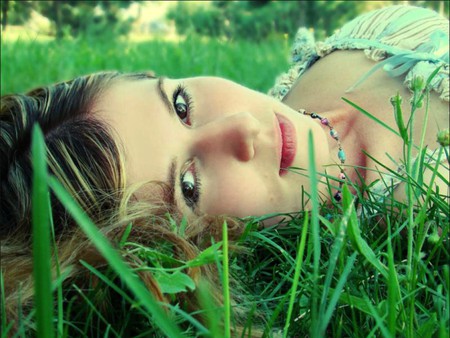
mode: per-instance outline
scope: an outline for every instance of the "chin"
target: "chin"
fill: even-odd
[[[275,225],[286,226],[288,222],[298,214],[302,209],[298,208],[292,208],[288,210],[290,211],[282,211],[284,212],[279,211],[270,213],[267,213],[267,218],[260,222],[262,223],[264,227],[270,227]],[[276,215],[272,217],[268,216],[272,214]]]

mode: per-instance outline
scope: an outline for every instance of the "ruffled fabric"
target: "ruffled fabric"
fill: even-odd
[[[364,14],[345,25],[337,32],[322,42],[315,42],[313,34],[305,28],[300,28],[295,37],[292,52],[292,64],[290,70],[278,77],[274,86],[268,94],[282,100],[299,77],[320,58],[324,57],[337,50],[362,50],[369,59],[378,62],[369,72],[361,77],[347,92],[351,91],[369,78],[372,74],[381,69],[387,72],[391,77],[405,76],[404,84],[410,89],[414,78],[419,76],[427,80],[438,67],[439,69],[430,85],[432,89],[437,92],[442,100],[449,102],[449,21],[431,10],[408,6],[393,6]]]
[[[301,26],[297,32],[293,42],[292,53],[291,66],[289,70],[278,77],[274,86],[270,89],[268,94],[280,100],[282,100],[289,91],[294,83],[307,69],[313,65],[316,60],[320,58],[317,54],[315,47],[316,43],[312,32]]]

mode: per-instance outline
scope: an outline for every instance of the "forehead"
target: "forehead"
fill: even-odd
[[[170,139],[175,136],[170,127],[173,122],[166,106],[163,102],[159,92],[157,79],[141,79],[139,80],[120,80],[105,90],[95,104],[93,111],[112,128],[115,135],[119,140],[125,150],[126,157],[125,170],[128,184],[155,180],[160,181],[167,181],[167,171],[170,165]]]
[[[113,102],[114,106],[125,102],[130,103],[124,99],[138,98],[137,97],[143,94],[150,95],[157,95],[157,85],[158,79],[150,78],[128,78],[124,77],[124,78],[115,79],[104,89],[96,102],[96,112],[103,108],[107,108],[111,110]],[[136,101],[136,105],[140,103]]]

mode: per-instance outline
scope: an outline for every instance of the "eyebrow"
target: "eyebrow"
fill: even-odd
[[[175,205],[175,182],[176,162],[176,157],[173,157],[169,166],[168,175],[169,188],[170,190],[168,198],[171,205]]]
[[[164,88],[164,77],[160,77],[159,76],[157,85],[159,94],[166,107],[170,114],[175,114],[172,104],[169,99],[167,94]]]
[[[173,157],[170,163],[168,170],[168,174],[167,176],[169,184],[169,193],[168,200],[171,205],[175,205],[175,176],[177,164],[176,157]],[[159,77],[157,84],[158,92],[167,109],[171,115],[175,113],[172,105],[164,88],[164,77]]]

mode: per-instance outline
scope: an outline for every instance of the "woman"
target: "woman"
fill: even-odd
[[[117,241],[127,225],[133,223],[131,239],[146,245],[161,246],[161,241],[174,244],[176,257],[189,260],[214,237],[220,239],[220,227],[226,218],[232,238],[237,238],[244,226],[234,218],[296,211],[309,208],[308,135],[312,135],[321,198],[325,201],[341,200],[340,189],[344,180],[368,185],[379,179],[381,186],[375,192],[382,195],[393,190],[373,158],[395,171],[403,158],[403,140],[342,100],[342,96],[360,106],[395,130],[396,124],[390,99],[397,91],[403,98],[403,112],[410,112],[408,87],[417,84],[416,75],[426,79],[439,67],[439,71],[432,81],[427,124],[416,123],[413,132],[414,139],[419,140],[424,129],[424,143],[432,150],[436,149],[436,135],[448,122],[448,21],[425,9],[397,6],[369,13],[354,20],[323,43],[314,44],[311,35],[300,29],[294,48],[294,63],[291,70],[279,79],[269,97],[223,79],[206,77],[178,80],[158,78],[143,74],[100,73],[32,91],[26,95],[12,95],[2,98],[1,119],[1,157],[2,196],[1,206],[2,259],[4,264],[7,304],[16,304],[19,294],[16,287],[20,282],[30,287],[30,188],[31,167],[29,156],[31,127],[38,122],[45,135],[49,168],[108,237]],[[103,262],[78,231],[73,221],[56,199],[51,198],[55,230],[59,240],[59,257],[65,266],[74,265],[67,279],[78,277],[82,269],[77,262],[82,259],[97,265]],[[167,212],[178,222],[184,217],[189,221],[185,235],[173,234]],[[197,281],[202,275],[214,283],[213,267],[204,266],[187,271]],[[165,298],[148,272],[145,281],[161,301]],[[424,108],[416,111],[416,121],[424,121],[426,112]],[[186,293],[187,303],[196,308],[195,297]],[[448,189],[447,182],[436,181],[442,191]],[[443,162],[442,173],[448,176],[448,163]],[[274,217],[265,224],[273,224],[281,219]],[[22,302],[28,301],[32,293],[27,293]],[[401,188],[393,192],[401,199]],[[373,71],[384,64],[386,70]],[[8,309],[14,315],[15,305]],[[301,168],[292,172],[289,167]]]

